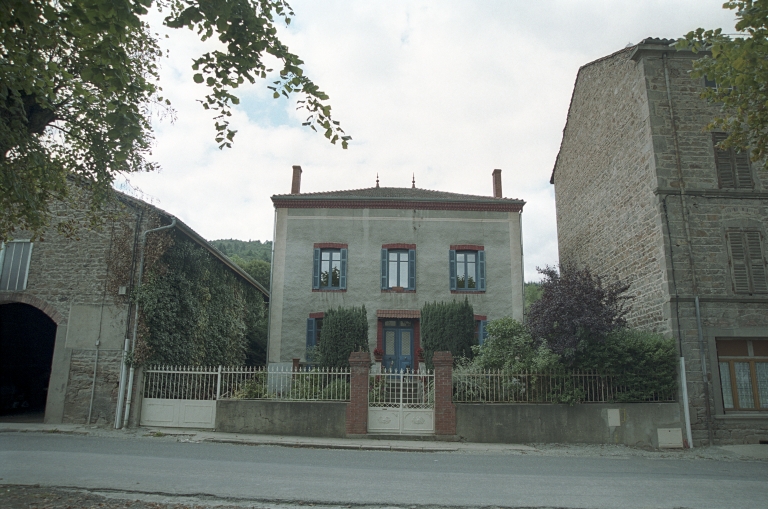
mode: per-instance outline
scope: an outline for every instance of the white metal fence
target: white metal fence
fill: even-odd
[[[349,368],[338,369],[265,367],[204,367],[152,366],[144,369],[144,381],[143,392],[144,398],[192,400],[243,399],[261,399],[307,401],[349,401]]]
[[[453,374],[453,400],[459,403],[559,403],[568,402],[591,403],[626,402],[675,402],[676,389],[673,383],[659,391],[658,384],[652,387],[653,381],[639,379],[623,375],[576,371],[555,373],[532,373],[528,372],[514,373],[503,371],[474,371],[457,369]]]

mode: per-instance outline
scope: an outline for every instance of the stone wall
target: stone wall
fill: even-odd
[[[678,428],[685,437],[679,404],[673,403],[635,403],[622,405],[598,404],[559,405],[555,404],[456,404],[456,420],[457,434],[460,439],[472,442],[505,443],[568,443],[619,444],[636,447],[659,448],[658,429]],[[612,409],[619,419],[612,423],[609,413]]]
[[[663,287],[666,276],[663,263],[662,230],[654,193],[655,188],[653,147],[649,138],[648,101],[643,78],[643,70],[629,59],[629,49],[580,68],[564,135],[554,172],[560,262],[587,265],[609,279],[620,278],[631,283],[630,294],[635,295],[630,321],[635,326],[666,333],[670,332],[669,318],[664,305],[666,298]]]

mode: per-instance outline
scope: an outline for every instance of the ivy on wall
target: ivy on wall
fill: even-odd
[[[136,298],[140,308],[139,339],[135,361],[153,364],[228,366],[265,364],[266,356],[267,315],[261,293],[240,279],[212,255],[182,234],[175,232],[163,232],[155,235],[155,242],[166,236],[170,241],[161,256],[146,267],[141,288]]]

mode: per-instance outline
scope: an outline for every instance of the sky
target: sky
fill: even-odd
[[[558,151],[578,67],[649,37],[676,38],[700,26],[733,32],[735,13],[721,8],[723,0],[645,0],[427,1],[385,0],[348,1],[292,0],[295,16],[288,28],[281,24],[278,32],[284,43],[304,60],[304,71],[330,98],[333,115],[352,138],[348,150],[329,143],[322,135],[300,125],[307,115],[291,100],[273,99],[266,80],[237,89],[241,104],[234,110],[231,125],[237,132],[232,149],[218,149],[212,115],[198,103],[208,89],[192,81],[191,60],[207,48],[188,30],[165,30],[155,17],[153,25],[168,56],[161,61],[161,88],[172,104],[174,113],[154,116],[155,145],[151,159],[161,164],[161,172],[130,175],[130,187],[117,186],[179,217],[206,239],[272,240],[274,212],[270,196],[290,193],[292,165],[302,166],[301,192],[316,192],[374,187],[378,175],[382,187],[410,187],[413,176],[419,188],[477,195],[492,195],[492,170],[501,168],[504,197],[526,200],[522,215],[525,281],[541,279],[535,268],[558,263],[554,189],[549,180]]]

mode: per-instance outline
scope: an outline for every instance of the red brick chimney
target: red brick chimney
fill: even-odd
[[[501,169],[496,169],[492,171],[493,181],[493,196],[496,198],[502,198],[502,190],[501,173]]]
[[[300,189],[302,169],[299,165],[292,166],[293,170],[291,190],[291,194],[300,194]]]

